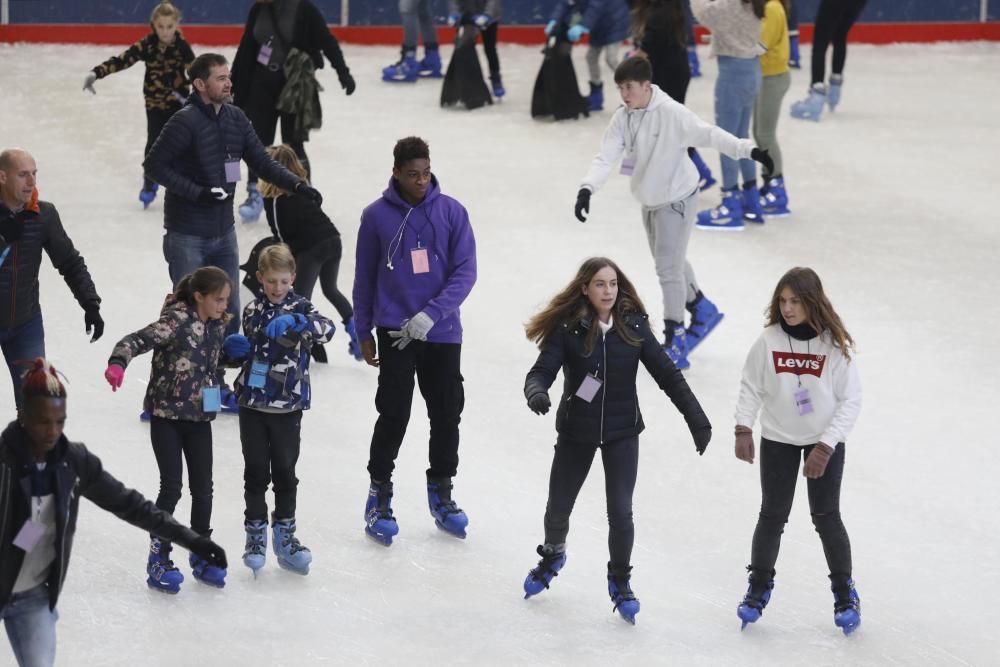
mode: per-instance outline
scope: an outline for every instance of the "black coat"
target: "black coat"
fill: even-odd
[[[224,236],[234,224],[233,196],[223,202],[201,203],[196,200],[205,188],[221,187],[234,196],[237,184],[226,182],[225,163],[229,160],[242,160],[264,179],[292,192],[301,179],[271,159],[243,111],[234,105],[224,103],[217,114],[212,105],[203,102],[199,94],[195,93],[188,98],[188,103],[167,122],[145,159],[144,167],[148,176],[166,188],[164,203],[164,225],[167,231],[209,238]]]
[[[85,497],[128,523],[187,548],[199,537],[194,531],[177,523],[171,515],[158,509],[138,492],[128,488],[104,470],[101,461],[82,444],[69,442],[63,435],[47,458],[48,468],[54,468],[53,481],[56,515],[56,556],[49,571],[49,607],[55,609],[68,568],[76,525],[80,496]],[[7,605],[26,553],[13,545],[13,540],[31,513],[30,469],[34,464],[27,434],[17,422],[11,422],[0,436],[0,608]]]
[[[0,202],[0,220],[12,219],[23,227],[20,238],[9,245],[0,244],[0,254],[7,250],[7,255],[0,267],[0,329],[14,328],[27,322],[39,312],[39,273],[43,248],[48,255],[53,265],[63,277],[76,299],[84,309],[99,307],[101,302],[85,262],[64,229],[57,211],[51,203],[39,200],[36,207],[32,205],[15,214]]]
[[[675,15],[672,10],[664,6],[660,6],[651,13],[643,34],[637,45],[647,54],[652,70],[652,83],[657,85],[674,100],[684,104],[687,90],[690,80],[690,66],[688,61],[686,39],[673,23]],[[683,14],[678,12],[679,18],[683,19]]]
[[[641,339],[641,346],[630,345],[612,328],[603,339],[599,338],[590,356],[584,356],[584,342],[589,328],[596,325],[586,320],[565,324],[548,338],[526,378],[524,392],[526,399],[540,392],[548,392],[561,368],[563,373],[564,385],[556,416],[556,432],[574,441],[595,445],[612,442],[637,435],[645,429],[637,398],[636,378],[640,361],[684,417],[691,432],[711,425],[684,378],[667,356],[648,324],[648,315],[628,314],[623,324],[631,328]],[[588,374],[602,381],[602,385],[590,403],[575,394]]]
[[[338,237],[339,233],[330,219],[314,201],[302,195],[293,193],[275,198],[264,198],[264,208],[269,225],[273,234],[289,246],[293,254],[297,255],[331,238]]]

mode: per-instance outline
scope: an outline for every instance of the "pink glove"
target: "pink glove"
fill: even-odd
[[[735,454],[737,458],[752,464],[755,456],[755,450],[752,430],[748,427],[739,425],[735,427]]]
[[[819,442],[813,448],[811,452],[806,459],[803,469],[803,474],[806,478],[815,479],[822,477],[825,472],[828,463],[834,452],[833,448],[823,442]]]
[[[125,371],[124,368],[117,364],[109,364],[104,374],[104,377],[111,386],[112,390],[115,391],[122,385]]]

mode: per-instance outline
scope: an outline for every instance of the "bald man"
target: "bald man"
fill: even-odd
[[[7,149],[0,152],[0,345],[12,378],[16,405],[21,407],[20,376],[34,358],[45,356],[43,321],[39,301],[39,274],[42,250],[46,251],[53,265],[61,274],[85,313],[85,328],[93,343],[103,335],[104,323],[99,312],[101,302],[84,260],[66,233],[53,204],[39,200],[36,186],[37,168],[33,156],[23,149]]]

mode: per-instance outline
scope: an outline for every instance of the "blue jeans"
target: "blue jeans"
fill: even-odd
[[[762,76],[758,58],[739,58],[727,56],[718,56],[718,76],[715,87],[715,115],[716,125],[739,138],[749,138],[749,130],[754,102],[761,86]],[[751,159],[736,160],[721,154],[722,189],[732,189],[738,187],[738,177],[741,172],[743,183],[754,184],[756,179],[756,166]]]
[[[226,272],[232,284],[232,289],[227,310],[233,316],[227,328],[227,333],[238,333],[240,324],[239,281],[239,253],[235,228],[231,228],[227,233],[219,237],[203,237],[167,231],[163,239],[163,252],[166,259],[171,280],[175,287],[186,274],[205,266],[215,266]]]
[[[16,406],[19,410],[22,404],[21,389],[21,375],[26,372],[35,358],[45,356],[43,319],[40,309],[31,320],[19,326],[7,329],[0,329],[0,346],[11,375]]]
[[[29,590],[12,595],[7,605],[0,609],[0,617],[3,621],[17,663],[22,667],[49,667],[55,663],[56,642],[55,625],[58,618],[58,612],[49,609],[49,593],[47,584],[42,584]]]

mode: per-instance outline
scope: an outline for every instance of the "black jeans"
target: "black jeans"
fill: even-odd
[[[278,123],[280,119],[282,143],[289,145],[294,151],[306,169],[307,176],[311,176],[311,168],[304,147],[304,141],[295,131],[296,115],[278,111],[276,104],[286,82],[283,72],[272,72],[256,63],[252,88],[249,92],[249,100],[241,104],[262,144],[266,147],[274,144]],[[248,183],[256,183],[259,176],[250,168],[248,174]]]
[[[295,291],[311,301],[314,287],[318,279],[324,296],[329,300],[345,323],[353,317],[353,310],[349,300],[338,290],[337,281],[342,253],[342,242],[340,236],[328,239],[297,254],[295,258],[297,266]]]
[[[501,78],[500,73],[500,64],[497,50],[498,32],[498,23],[493,21],[482,34],[484,50],[488,62],[490,82],[500,82]]]
[[[628,567],[634,542],[632,500],[637,476],[638,458],[638,437],[634,436],[600,446],[604,468],[609,530],[608,543],[611,563],[616,566]],[[574,442],[560,436],[557,440],[550,476],[548,500],[544,517],[545,542],[551,544],[565,543],[569,530],[569,519],[576,500],[590,469],[598,446]]]
[[[390,480],[410,416],[414,386],[414,373],[425,402],[430,423],[428,477],[455,477],[458,465],[459,425],[464,404],[463,378],[460,371],[461,344],[449,344],[414,341],[402,350],[394,348],[387,329],[377,328],[377,343],[380,362],[378,384],[375,402],[379,416],[376,422],[371,443],[368,471],[373,480],[384,481]]]
[[[774,570],[780,546],[781,536],[792,506],[800,464],[809,454],[814,446],[801,447],[772,441],[761,438],[760,473],[762,492],[762,504],[752,544],[751,569],[769,573]],[[836,447],[823,476],[817,479],[807,479],[808,500],[813,524],[820,537],[831,576],[850,577],[852,570],[850,541],[840,515],[839,506],[840,492],[845,460],[845,443],[840,443]]]
[[[213,500],[213,483],[212,478],[213,460],[211,423],[175,420],[152,416],[150,422],[150,435],[153,449],[160,475],[160,488],[155,504],[157,508],[172,514],[182,494],[183,457],[187,461],[188,477],[191,499],[191,528],[200,535],[211,534],[211,519]]]
[[[239,410],[240,435],[245,465],[245,517],[247,521],[267,520],[268,510],[265,495],[272,480],[275,499],[275,517],[279,519],[294,518],[296,507],[296,492],[298,481],[295,474],[295,467],[300,451],[300,434],[302,411],[271,413],[246,408],[241,406]]]
[[[143,153],[144,158],[149,152],[153,144],[158,137],[165,124],[180,107],[165,110],[159,109],[146,109],[147,123],[147,139]],[[143,189],[149,190],[152,189],[153,181],[144,175],[144,182]]]
[[[842,74],[846,59],[848,33],[864,8],[867,0],[821,0],[817,13],[814,30],[811,68],[812,72],[812,83],[824,82],[826,50],[832,40],[833,46],[832,66],[831,70],[833,74]]]

